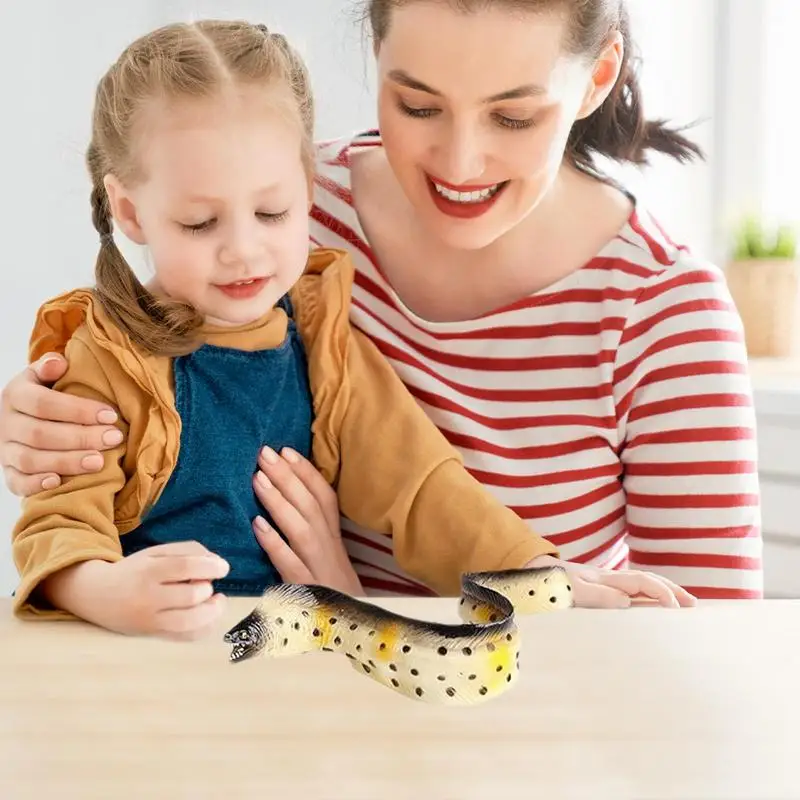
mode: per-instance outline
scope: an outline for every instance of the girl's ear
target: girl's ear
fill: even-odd
[[[622,65],[624,53],[624,44],[622,34],[617,31],[612,36],[604,49],[594,64],[589,84],[578,114],[578,120],[589,116],[602,105],[613,89],[619,76]]]
[[[128,239],[137,244],[142,245],[146,244],[144,233],[139,223],[135,203],[130,193],[114,175],[109,174],[104,177],[104,184],[108,199],[110,211],[115,223]]]

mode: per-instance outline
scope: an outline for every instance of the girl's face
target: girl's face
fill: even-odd
[[[140,127],[143,137],[135,153],[144,179],[129,190],[111,175],[105,181],[116,222],[130,239],[149,248],[155,272],[153,291],[191,303],[212,324],[229,326],[249,323],[264,315],[301,276],[308,258],[309,183],[301,159],[301,140],[298,129],[265,101],[262,93],[245,92],[231,101],[192,101],[149,109]]]
[[[622,54],[612,46],[596,64],[567,54],[562,45],[567,34],[566,19],[554,12],[530,13],[496,7],[470,13],[456,11],[444,2],[414,2],[392,9],[388,33],[377,50],[380,125],[386,156],[403,190],[425,226],[451,248],[482,249],[520,223],[541,200],[557,176],[573,122],[597,108],[613,86]]]

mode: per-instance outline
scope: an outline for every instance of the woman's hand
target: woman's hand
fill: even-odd
[[[59,392],[47,386],[63,376],[67,367],[67,360],[58,354],[48,353],[16,376],[3,388],[0,409],[0,459],[7,487],[14,495],[27,496],[61,485],[61,477],[99,471],[104,464],[101,452],[119,444],[121,433],[114,426],[117,416],[113,409],[96,401]]]
[[[541,556],[526,564],[527,568],[554,565],[563,567],[570,577],[573,593],[574,603],[576,607],[613,609],[630,607],[634,598],[645,598],[656,601],[659,605],[670,608],[691,607],[696,605],[697,599],[684,589],[671,581],[653,573],[631,570],[607,570],[556,559],[551,556]]]
[[[341,536],[338,504],[335,492],[312,464],[293,450],[285,448],[280,455],[265,447],[258,459],[259,470],[254,477],[254,488],[257,496],[288,540],[288,545],[261,516],[256,519],[253,526],[256,537],[285,582],[319,584],[353,595],[363,595],[363,589],[346,551]]]

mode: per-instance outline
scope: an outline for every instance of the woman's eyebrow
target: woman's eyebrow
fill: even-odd
[[[505,100],[544,95],[546,91],[543,87],[533,84],[527,84],[501,92],[487,98],[482,102],[489,103]],[[437,96],[442,96],[441,92],[428,85],[401,69],[395,69],[388,73],[389,79],[408,88]]]

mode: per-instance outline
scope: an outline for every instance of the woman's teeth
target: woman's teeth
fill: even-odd
[[[445,198],[453,202],[464,203],[472,203],[483,202],[487,200],[499,191],[503,184],[498,184],[478,191],[466,192],[458,192],[445,187],[433,181],[433,185],[438,193]]]

